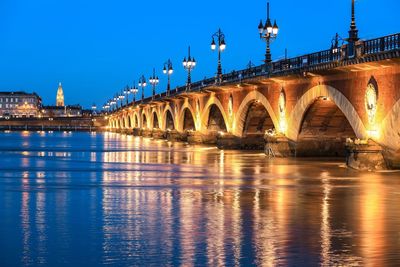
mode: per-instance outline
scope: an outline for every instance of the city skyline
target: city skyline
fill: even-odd
[[[36,92],[42,97],[45,104],[55,104],[58,81],[63,83],[66,104],[80,104],[87,108],[95,102],[100,108],[105,101],[128,84],[132,86],[142,74],[148,79],[154,67],[160,79],[157,92],[165,92],[167,85],[167,77],[162,72],[163,65],[169,58],[173,61],[174,73],[171,77],[171,87],[182,86],[186,80],[186,73],[182,66],[182,59],[187,53],[187,46],[191,45],[193,55],[199,63],[192,75],[194,81],[214,76],[217,68],[217,55],[210,50],[211,35],[220,27],[226,36],[227,49],[222,55],[222,72],[243,69],[250,60],[257,65],[261,65],[265,52],[265,44],[259,40],[257,29],[258,21],[266,18],[266,1],[258,1],[250,5],[230,5],[227,1],[195,3],[188,6],[180,1],[169,3],[154,1],[150,3],[131,3],[122,0],[118,5],[108,6],[101,2],[88,1],[84,5],[74,1],[60,1],[56,3],[45,0],[35,4],[22,1],[7,1],[0,4],[3,13],[0,19],[0,29],[5,39],[0,45],[1,57],[0,70],[3,74],[0,90]],[[339,1],[333,5],[314,0],[302,1],[279,1],[271,0],[271,18],[277,19],[280,30],[278,38],[271,46],[273,60],[283,58],[287,47],[289,57],[327,49],[336,32],[343,38],[347,38],[350,21],[350,1],[345,0]],[[395,1],[388,0],[378,5],[373,0],[361,0],[356,2],[356,20],[360,38],[366,39],[397,32],[400,24],[396,19],[396,10],[389,7],[396,5]],[[147,86],[145,96],[151,96],[151,87]],[[327,10],[336,16],[326,16]],[[298,25],[304,25],[304,30],[300,31]],[[44,4],[47,8],[41,9],[39,4]],[[287,11],[288,3],[292,8]]]

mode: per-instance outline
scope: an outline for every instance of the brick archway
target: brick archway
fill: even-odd
[[[163,118],[161,128],[162,130],[166,130],[167,124],[167,115],[169,111],[172,116],[172,117],[174,129],[177,129],[176,120],[175,115],[170,105],[167,105],[164,109],[162,117]]]
[[[201,117],[200,121],[201,125],[200,130],[202,132],[206,132],[207,130],[208,123],[210,112],[210,110],[212,106],[213,105],[217,106],[217,107],[221,113],[228,133],[229,132],[231,131],[231,126],[229,122],[228,117],[219,99],[214,96],[211,96],[205,105],[201,113]]]
[[[179,122],[177,126],[178,131],[183,132],[184,130],[184,120],[185,110],[188,109],[192,116],[195,123],[194,122],[195,130],[198,130],[198,123],[196,120],[195,113],[193,107],[186,101],[182,106],[180,110],[180,112],[178,122]]]
[[[317,85],[306,92],[297,102],[294,108],[290,114],[288,122],[288,126],[287,137],[292,140],[297,141],[299,133],[304,116],[309,107],[313,104],[316,99],[320,97],[329,97],[337,106],[343,113],[349,122],[357,138],[364,139],[367,137],[366,129],[363,123],[355,109],[348,99],[338,90],[333,87],[326,85]]]
[[[152,129],[154,128],[154,119],[156,116],[156,118],[158,122],[158,127],[161,128],[162,122],[160,117],[160,113],[158,109],[158,108],[153,107],[148,114],[149,114],[149,117],[148,117],[150,121],[149,120],[150,125],[149,128]]]
[[[138,115],[137,111],[134,111],[131,116],[131,122],[132,128],[139,128],[140,124],[139,116]]]
[[[267,99],[263,94],[258,91],[253,91],[248,93],[241,103],[234,116],[234,124],[232,128],[232,132],[234,135],[242,137],[247,113],[251,105],[255,101],[259,101],[264,107],[267,111],[274,124],[275,128],[278,129],[278,121],[276,117],[275,113],[271,105]]]
[[[400,100],[398,100],[388,114],[383,120],[380,126],[381,132],[380,130],[380,135],[378,139],[380,143],[389,148],[400,153]]]
[[[142,110],[140,118],[141,120],[140,122],[141,128],[149,128],[149,121],[148,112],[145,111],[147,110]]]

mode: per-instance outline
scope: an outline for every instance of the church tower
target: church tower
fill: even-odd
[[[56,106],[59,107],[63,107],[64,105],[64,96],[61,82],[60,82],[58,87],[56,101]]]

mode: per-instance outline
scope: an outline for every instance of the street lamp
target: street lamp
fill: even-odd
[[[218,58],[217,77],[219,82],[221,82],[222,78],[222,74],[221,57],[221,52],[222,52],[226,49],[225,36],[221,30],[220,28],[217,32],[212,35],[212,38],[211,49],[214,51],[217,47],[215,40],[216,39],[217,39],[218,45]]]
[[[118,98],[117,95],[114,95],[114,98],[112,100],[112,105],[114,106],[114,110],[118,109],[117,108],[117,102]]]
[[[138,86],[141,87],[142,91],[141,101],[143,102],[144,98],[144,90],[147,85],[146,80],[146,79],[143,74],[139,79],[139,83]]]
[[[197,63],[194,57],[192,58],[190,54],[190,47],[189,45],[188,52],[188,57],[186,60],[186,56],[183,60],[183,67],[188,71],[188,75],[187,82],[186,91],[189,91],[191,86],[191,72],[195,67]]]
[[[132,103],[134,104],[136,101],[136,95],[138,91],[138,89],[135,84],[135,82],[134,82],[132,87],[131,87],[130,91],[133,95],[133,99]]]
[[[129,102],[129,95],[131,92],[129,86],[127,85],[124,91],[124,93],[126,100],[126,106],[128,106]]]
[[[124,93],[124,89],[122,89],[121,94],[119,94],[118,98],[120,102],[121,108],[123,107],[123,99],[125,98]]]
[[[159,80],[158,76],[155,75],[155,70],[153,67],[153,77],[152,75],[149,79],[149,81],[152,86],[152,100],[154,100],[155,96],[155,91],[156,87],[159,82]]]
[[[164,63],[163,73],[167,75],[168,76],[167,91],[167,96],[171,95],[170,94],[170,77],[173,72],[173,68],[172,63],[170,59],[168,59],[168,61]]]
[[[265,57],[265,62],[267,65],[272,62],[272,60],[270,48],[270,43],[274,40],[275,40],[278,34],[278,30],[279,30],[275,19],[273,26],[271,22],[269,14],[269,0],[267,3],[267,19],[265,25],[263,25],[262,19],[260,22],[258,28],[260,36],[260,39],[263,39],[266,43],[267,45]]]

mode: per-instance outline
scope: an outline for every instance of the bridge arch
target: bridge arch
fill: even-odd
[[[224,108],[219,99],[212,95],[205,105],[201,117],[201,129],[203,132],[214,131],[223,131],[230,132],[230,126],[227,115]]]
[[[380,126],[381,130],[379,134],[378,141],[383,144],[383,145],[400,154],[400,100],[398,100],[383,120]]]
[[[141,128],[149,128],[148,119],[148,117],[145,111],[145,110],[142,111],[141,120]]]
[[[299,156],[344,156],[345,152],[345,137],[358,138],[366,138],[366,131],[361,119],[353,106],[345,96],[339,91],[331,86],[323,85],[318,85],[308,90],[297,102],[290,115],[287,136],[291,140],[296,141],[296,154]]]
[[[262,128],[267,128],[270,126],[275,127],[273,128],[278,129],[278,121],[276,117],[275,113],[271,105],[267,99],[263,94],[258,91],[253,91],[249,92],[246,96],[242,101],[239,107],[235,113],[234,122],[232,131],[234,135],[242,137],[244,135],[246,128],[246,122],[249,123],[249,114],[253,111],[263,112],[263,110],[267,111],[262,115],[265,119],[271,122],[266,122],[261,125],[266,125]]]
[[[180,110],[178,129],[178,130],[182,132],[188,130],[198,130],[195,114],[193,107],[186,101],[182,106]]]
[[[132,113],[130,113],[128,117],[130,124],[130,128],[134,128],[136,127],[135,124],[135,116],[133,111]]]
[[[125,127],[125,121],[123,116],[121,116],[119,120],[120,120],[120,123],[121,127],[119,128],[124,129]]]
[[[137,111],[134,111],[131,118],[132,118],[132,124],[133,128],[139,128],[140,124],[139,116],[138,115]]]
[[[160,122],[159,118],[158,113],[154,108],[151,113],[151,121],[150,123],[151,127],[149,128],[153,129],[157,129],[160,128]]]
[[[297,140],[304,116],[309,107],[315,102],[315,100],[321,97],[326,97],[332,100],[335,104],[343,113],[347,119],[355,133],[357,138],[363,139],[367,137],[366,130],[364,125],[356,110],[347,98],[338,90],[333,87],[326,85],[317,85],[306,92],[297,102],[295,106],[290,115],[288,127],[287,137],[292,140],[296,141]]]
[[[125,117],[125,128],[127,129],[131,129],[131,122],[129,114],[126,114]]]
[[[163,124],[161,128],[164,130],[174,130],[177,128],[175,124],[175,119],[173,111],[169,105],[167,105],[164,110],[163,115],[163,121],[162,119]]]

